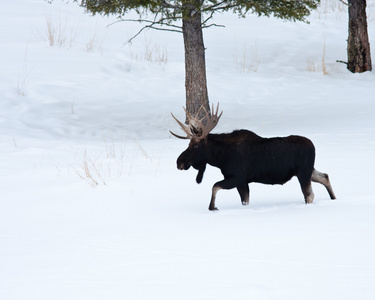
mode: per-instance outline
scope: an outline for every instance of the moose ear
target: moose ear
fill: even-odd
[[[196,179],[196,181],[199,185],[202,181],[203,177],[205,171],[206,165],[204,165],[203,168],[199,169]]]

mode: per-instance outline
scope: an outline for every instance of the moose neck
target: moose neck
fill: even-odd
[[[225,147],[223,147],[222,143],[218,141],[215,138],[219,135],[215,134],[209,134],[206,139],[206,151],[207,163],[212,166],[218,167],[220,168],[226,160],[226,151]]]

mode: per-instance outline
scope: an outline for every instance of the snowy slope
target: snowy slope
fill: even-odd
[[[322,7],[309,18],[310,24],[284,22],[276,19],[251,16],[241,20],[230,14],[217,15],[214,21],[226,28],[212,28],[204,32],[210,101],[219,102],[224,114],[214,132],[229,132],[234,129],[245,128],[264,136],[303,135],[313,140],[317,150],[316,169],[329,173],[338,200],[332,202],[322,186],[314,184],[315,203],[306,207],[297,180],[282,186],[250,185],[251,193],[250,206],[242,206],[236,191],[219,191],[217,200],[218,212],[207,211],[212,185],[222,177],[219,170],[208,167],[202,185],[195,184],[195,171],[177,171],[175,159],[187,146],[187,142],[171,137],[168,129],[179,130],[169,112],[183,119],[184,91],[183,37],[175,33],[146,31],[129,45],[125,42],[143,26],[136,23],[115,23],[115,17],[91,17],[75,4],[56,1],[51,5],[42,0],[3,0],[0,17],[0,299],[300,299],[373,299],[375,271],[375,206],[373,190],[375,159],[375,73],[351,74],[335,60],[346,60],[347,14],[343,5],[331,0],[322,1]],[[375,1],[367,1],[370,42],[375,40]],[[49,45],[47,26],[54,29],[55,45]]]

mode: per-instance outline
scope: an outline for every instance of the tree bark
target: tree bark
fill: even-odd
[[[348,58],[348,64],[347,66],[348,70],[354,73],[359,73],[372,70],[369,39],[368,38],[367,26],[366,7],[366,0],[349,0],[348,2],[349,6],[348,10],[349,16],[349,33],[347,50]]]
[[[199,0],[187,0],[185,4],[185,13],[182,21],[182,25],[185,53],[185,78],[186,100],[186,108],[194,117],[202,106],[210,113],[210,110],[208,96],[206,75],[205,56],[205,49],[203,40],[202,23],[202,16],[200,11],[196,8],[199,3]],[[198,118],[204,117],[204,113],[202,110]]]

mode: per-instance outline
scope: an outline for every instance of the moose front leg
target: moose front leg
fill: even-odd
[[[244,184],[243,186],[237,187],[237,189],[240,195],[241,199],[242,205],[248,205],[249,203],[249,188],[248,184]]]
[[[215,205],[216,195],[219,190],[224,189],[231,189],[237,186],[238,184],[238,180],[235,178],[228,178],[230,179],[225,179],[214,184],[212,191],[211,201],[209,206],[209,210],[211,211],[218,210],[216,206]]]
[[[206,165],[205,165],[199,169],[196,179],[196,181],[199,185],[202,181],[203,177],[205,171]]]
[[[222,189],[219,185],[215,184],[212,189],[212,194],[210,203],[209,208],[210,211],[218,210],[216,206],[215,208],[215,201],[217,192],[221,189]]]

